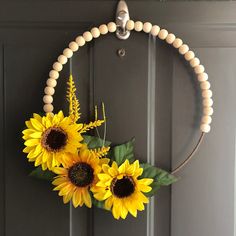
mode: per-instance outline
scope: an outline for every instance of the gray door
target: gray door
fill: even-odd
[[[194,49],[209,73],[215,103],[212,130],[206,137],[199,151],[192,162],[179,174],[180,180],[170,188],[162,188],[145,212],[139,214],[137,219],[130,217],[124,221],[113,220],[111,213],[96,209],[74,209],[63,203],[48,183],[30,178],[28,175],[32,168],[21,151],[23,147],[21,131],[24,127],[24,121],[30,117],[33,112],[42,112],[42,102],[43,90],[49,69],[51,65],[65,46],[78,35],[91,27],[114,20],[117,1],[2,1],[0,8],[0,80],[1,84],[0,97],[1,156],[0,161],[0,236],[101,236],[105,235],[140,236],[234,236],[234,200],[236,95],[235,91],[236,83],[235,77],[236,71],[236,27],[236,2],[176,2],[128,1],[131,18],[158,24],[179,36]],[[102,37],[83,48],[73,57],[73,73],[79,86],[79,92],[84,121],[88,118],[94,103],[105,102],[108,116],[108,133],[107,138],[117,143],[136,137],[136,156],[141,160],[154,161],[157,166],[167,169],[173,168],[185,158],[195,143],[199,135],[199,106],[201,102],[196,80],[182,58],[169,46],[144,34],[132,32],[131,37],[125,41],[118,40],[114,35]],[[67,106],[64,102],[65,84],[69,68],[65,66],[55,96],[56,110]],[[117,51],[122,47],[127,51],[124,58],[117,57]]]

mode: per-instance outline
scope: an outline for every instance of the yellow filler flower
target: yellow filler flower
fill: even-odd
[[[64,117],[63,113],[61,110],[59,113],[54,115],[50,113],[42,117],[38,114],[34,114],[30,120],[26,122],[27,129],[23,130],[23,139],[26,140],[24,144],[26,146],[23,151],[24,153],[28,153],[27,157],[29,161],[35,162],[35,166],[43,165],[42,166],[43,171],[47,168],[51,170],[53,167],[58,166],[63,163],[65,158],[68,153],[77,153],[77,149],[81,147],[81,142],[83,139],[81,135],[83,128],[83,124],[79,124],[73,123],[70,117]]]
[[[66,205],[72,198],[72,203],[75,208],[84,204],[91,209],[92,204],[89,189],[97,183],[98,179],[97,178],[97,174],[101,172],[101,164],[110,162],[108,158],[103,158],[99,159],[99,157],[106,155],[109,150],[109,147],[104,147],[96,151],[90,151],[82,146],[78,155],[70,155],[67,159],[66,163],[64,167],[56,167],[52,170],[59,176],[56,176],[52,184],[56,186],[53,190],[59,191],[58,195],[63,197],[63,201]]]
[[[137,215],[137,210],[142,211],[144,210],[144,203],[148,203],[149,199],[142,193],[150,192],[152,188],[149,186],[154,180],[149,178],[138,179],[138,177],[142,175],[143,169],[139,165],[139,161],[137,160],[131,165],[127,159],[123,164],[118,167],[117,163],[113,162],[111,168],[109,165],[105,164],[102,165],[103,173],[98,174],[99,182],[91,190],[94,194],[95,198],[100,201],[105,201],[105,208],[112,211],[112,213],[115,219],[121,218],[125,219],[129,211],[135,218]]]

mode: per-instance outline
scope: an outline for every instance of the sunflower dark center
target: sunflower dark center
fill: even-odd
[[[119,198],[124,198],[129,196],[134,192],[135,188],[135,184],[132,178],[133,177],[125,176],[121,179],[115,179],[113,180],[111,185],[111,189],[114,195],[118,197]]]
[[[42,142],[41,142],[43,147],[49,151],[58,151],[60,150],[66,145],[68,136],[67,135],[64,130],[60,129],[62,128],[53,127],[46,130],[43,135]]]
[[[89,164],[82,162],[74,165],[70,168],[68,172],[68,176],[72,183],[77,186],[80,187],[85,187],[89,185],[93,182],[94,178],[94,171],[92,167]]]

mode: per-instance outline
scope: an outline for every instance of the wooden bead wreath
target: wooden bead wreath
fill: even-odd
[[[173,33],[169,33],[166,29],[162,29],[157,25],[153,25],[149,22],[142,23],[141,21],[137,21],[129,20],[126,25],[126,29],[130,31],[134,30],[138,32],[142,31],[164,40],[178,50],[179,53],[184,56],[185,60],[190,64],[194,71],[200,84],[200,87],[202,91],[203,105],[203,115],[201,121],[200,129],[202,132],[198,144],[195,149],[198,150],[197,149],[200,144],[205,133],[210,132],[210,125],[212,121],[213,108],[212,107],[213,103],[211,87],[210,83],[208,80],[208,75],[205,71],[205,67],[201,64],[199,58],[195,57],[195,53],[191,50],[187,44],[184,44],[182,39],[176,37]],[[55,92],[55,88],[57,84],[56,80],[59,78],[59,73],[62,69],[63,65],[67,63],[68,59],[72,57],[74,52],[76,52],[80,47],[84,46],[86,42],[90,42],[93,38],[97,38],[101,35],[104,35],[108,33],[112,33],[116,32],[117,28],[114,22],[109,23],[100,25],[97,29],[97,27],[92,28],[91,31],[84,32],[82,36],[78,36],[75,40],[68,44],[68,48],[64,49],[63,54],[58,57],[58,61],[53,64],[53,69],[49,73],[49,78],[47,81],[47,86],[44,91],[45,93],[43,100],[45,104],[43,108],[46,113],[53,112],[53,97],[52,97]],[[188,161],[192,157],[196,150],[194,150],[187,159]],[[179,165],[172,173],[176,173],[180,169]],[[185,164],[189,161],[185,162]]]
[[[23,136],[25,147],[24,152],[28,153],[27,157],[29,161],[33,162],[37,168],[30,174],[35,177],[51,180],[55,186],[54,190],[59,191],[59,196],[63,196],[63,202],[67,203],[71,200],[75,208],[84,204],[88,207],[95,206],[111,211],[115,219],[121,218],[125,219],[128,213],[136,217],[138,211],[144,210],[144,203],[148,203],[148,198],[154,195],[157,190],[162,186],[166,186],[173,183],[177,180],[173,174],[183,168],[189,161],[197,150],[205,134],[210,131],[210,124],[212,121],[213,107],[212,93],[208,79],[208,75],[193,51],[182,40],[166,30],[147,22],[128,20],[125,27],[129,31],[134,30],[138,32],[142,31],[167,42],[175,48],[189,63],[197,76],[202,93],[203,114],[200,127],[201,134],[197,144],[184,162],[174,169],[171,174],[166,171],[146,163],[139,163],[139,161],[134,159],[134,139],[124,144],[110,146],[111,142],[105,140],[105,134],[103,140],[98,137],[82,134],[85,132],[106,123],[106,117],[104,104],[102,104],[103,120],[98,120],[98,112],[95,108],[95,121],[86,124],[76,123],[80,117],[79,109],[80,105],[75,93],[76,90],[72,75],[71,74],[68,82],[67,99],[69,102],[69,117],[64,116],[62,111],[53,115],[53,97],[59,74],[63,67],[78,49],[94,38],[107,34],[108,32],[113,33],[117,31],[117,27],[116,23],[112,22],[95,27],[79,36],[66,47],[52,67],[44,90],[45,94],[43,98],[44,106],[43,108],[46,113],[43,117],[37,114],[26,123],[27,128],[23,132]]]

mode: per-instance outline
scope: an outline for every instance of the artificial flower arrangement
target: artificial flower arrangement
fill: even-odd
[[[151,196],[153,196],[161,186],[168,186],[178,179],[166,171],[146,163],[140,163],[139,160],[135,160],[134,147],[134,139],[120,145],[115,145],[105,139],[101,139],[97,127],[102,125],[106,126],[106,117],[104,104],[102,104],[103,117],[99,121],[98,116],[97,107],[95,107],[95,119],[87,124],[79,123],[80,115],[80,104],[76,94],[76,87],[71,74],[68,81],[67,98],[69,105],[69,113],[66,117],[61,110],[57,114],[47,113],[44,117],[34,113],[32,118],[26,122],[27,128],[22,132],[25,146],[23,152],[27,154],[28,162],[34,162],[35,169],[29,175],[39,178],[51,181],[54,186],[54,191],[58,191],[58,195],[62,198],[65,204],[71,201],[74,207],[81,207],[85,205],[90,208],[94,206],[111,211],[115,219],[125,219],[129,213],[136,218],[138,211],[143,211]],[[98,134],[98,136],[85,135],[85,133],[95,128]]]

